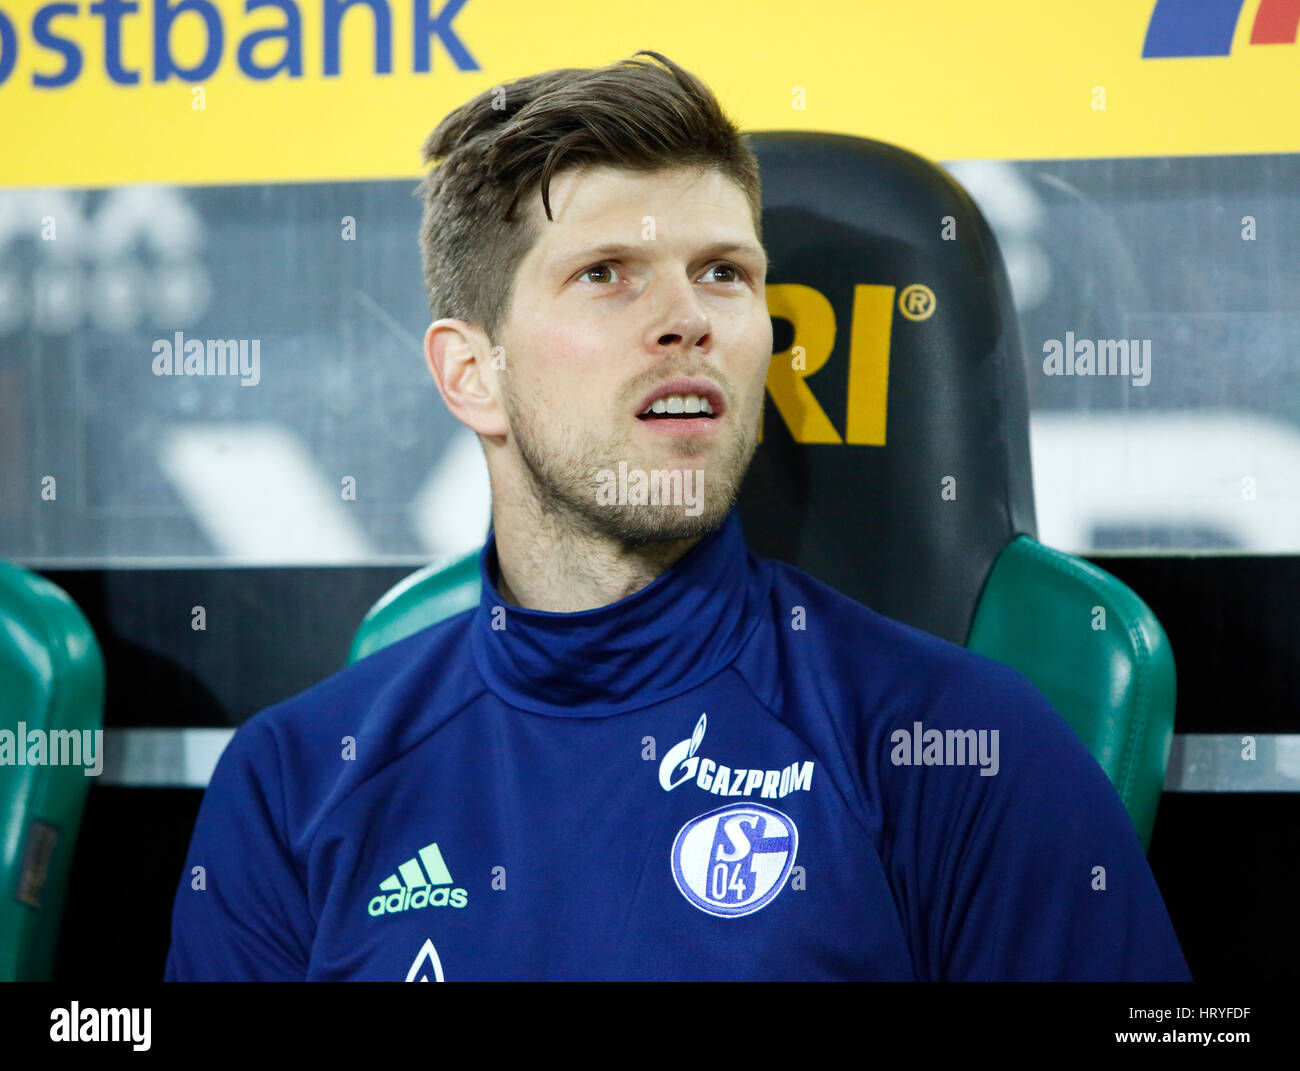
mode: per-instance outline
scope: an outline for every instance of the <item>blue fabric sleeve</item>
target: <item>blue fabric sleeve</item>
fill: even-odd
[[[885,766],[900,826],[893,841],[901,846],[893,871],[902,888],[902,912],[910,917],[917,974],[935,980],[1192,981],[1162,898],[1123,803],[1101,767],[1063,718],[1025,678],[1001,665],[977,684],[954,685],[924,720],[925,729],[998,729],[998,773],[986,777],[974,766]]]
[[[302,981],[306,977],[313,937],[313,926],[303,877],[296,866],[283,828],[283,785],[274,732],[258,718],[237,730],[219,760],[202,801],[173,908],[171,942],[164,975],[164,981]],[[204,888],[196,888],[195,867],[203,867]]]

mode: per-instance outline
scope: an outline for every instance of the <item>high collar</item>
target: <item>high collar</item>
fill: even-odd
[[[570,613],[540,611],[507,604],[493,582],[499,574],[495,529],[480,554],[481,598],[471,624],[471,644],[475,661],[488,686],[512,705],[538,713],[589,717],[621,713],[683,693],[715,675],[735,657],[762,616],[771,579],[745,543],[737,509],[733,506],[721,526],[701,538],[682,558],[643,589],[606,606]]]

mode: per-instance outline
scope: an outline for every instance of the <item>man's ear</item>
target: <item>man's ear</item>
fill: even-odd
[[[500,397],[500,381],[497,368],[493,365],[493,352],[483,331],[461,320],[446,318],[431,323],[424,337],[424,351],[426,362],[445,403],[452,414],[478,434],[493,437],[503,437],[509,432],[506,416]]]

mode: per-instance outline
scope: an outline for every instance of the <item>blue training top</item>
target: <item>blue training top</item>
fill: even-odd
[[[570,614],[508,606],[497,592],[495,534],[480,555],[481,604],[385,648],[247,721],[223,752],[203,800],[175,900],[165,980],[1190,980],[1189,970],[1138,839],[1116,791],[1074,732],[1027,679],[1006,666],[874,612],[793,567],[749,552],[736,511],[649,586],[608,606]]]

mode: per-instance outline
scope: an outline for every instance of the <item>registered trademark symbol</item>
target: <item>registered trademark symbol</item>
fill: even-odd
[[[901,291],[898,301],[899,311],[907,318],[914,321],[919,321],[927,319],[933,314],[935,307],[935,296],[932,290],[923,284],[910,284]]]

